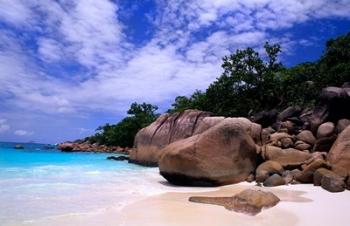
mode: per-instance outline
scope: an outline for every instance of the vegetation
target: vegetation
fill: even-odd
[[[238,50],[229,56],[224,57],[222,66],[224,70],[223,74],[219,77],[209,86],[205,92],[197,91],[189,97],[182,96],[176,97],[175,102],[169,112],[175,112],[193,108],[212,112],[217,115],[230,116],[248,116],[263,110],[280,109],[293,105],[298,105],[304,107],[313,106],[317,96],[321,88],[332,85],[339,86],[345,82],[350,81],[350,33],[328,41],[324,53],[318,61],[300,64],[290,68],[286,68],[278,60],[278,56],[281,52],[281,47],[277,44],[271,45],[267,43],[264,45],[266,55],[262,56],[252,48],[248,48],[244,50]]]
[[[114,125],[106,124],[97,128],[96,131],[97,131],[95,135],[85,138],[85,141],[92,143],[96,143],[101,144],[118,146],[125,147],[132,147],[136,133],[142,128],[147,126],[155,120],[159,116],[154,112],[159,108],[153,105],[144,103],[142,104],[133,103],[130,108],[126,113],[130,115],[118,123]]]
[[[237,51],[229,56],[224,57],[222,66],[224,70],[223,74],[210,85],[205,92],[197,90],[190,97],[182,96],[177,97],[168,112],[177,112],[189,109],[197,109],[211,112],[217,115],[230,116],[248,116],[263,110],[282,109],[288,106],[297,105],[304,107],[313,106],[320,89],[327,86],[339,86],[350,80],[350,32],[348,34],[328,41],[324,53],[318,61],[300,64],[287,69],[278,59],[281,49],[280,45],[264,43],[265,54],[262,56],[252,48]],[[85,139],[89,142],[110,145],[118,145],[123,147],[132,146],[135,135],[141,128],[145,127],[155,120],[158,116],[155,112],[158,107],[145,103],[141,104],[133,103],[127,113],[130,115],[117,124],[113,125],[107,124],[98,128],[96,134]]]

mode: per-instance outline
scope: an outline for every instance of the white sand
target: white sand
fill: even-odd
[[[150,198],[140,202],[136,203],[125,208],[118,225],[126,225],[135,226],[139,225],[148,226],[162,226],[166,225],[173,226],[183,226],[187,225],[196,226],[216,225],[221,226],[246,226],[295,226],[348,226],[349,222],[347,214],[350,208],[350,192],[346,191],[341,193],[330,193],[319,187],[315,187],[312,185],[297,185],[283,186],[272,188],[263,188],[261,189],[271,191],[279,197],[281,201],[278,205],[272,208],[264,210],[259,214],[255,216],[250,216],[229,211],[220,206],[204,204],[192,203],[187,201],[188,197],[192,195],[215,196],[230,196],[235,194],[241,190],[247,188],[259,188],[247,183],[239,183],[241,184],[223,187],[216,191],[199,194],[181,193],[169,193]]]
[[[216,188],[186,188],[169,186],[164,182],[155,184],[155,186],[161,186],[163,191],[170,191],[158,195],[146,196],[140,196],[138,200],[123,207],[117,206],[110,206],[88,213],[73,213],[68,215],[58,216],[43,219],[33,222],[27,222],[23,225],[85,225],[83,226],[96,225],[135,226],[233,226],[337,226],[349,226],[348,212],[350,209],[350,192],[346,191],[341,193],[330,193],[319,187],[315,187],[312,185],[295,185],[283,186],[272,188],[260,188],[246,182],[238,184]],[[264,210],[259,214],[255,216],[250,216],[226,210],[224,207],[212,205],[188,202],[188,198],[193,195],[214,196],[231,196],[245,188],[261,189],[271,191],[279,197],[281,201],[278,205],[272,208]]]

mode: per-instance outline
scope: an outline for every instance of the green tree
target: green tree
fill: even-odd
[[[265,109],[269,109],[277,106],[281,103],[280,95],[281,89],[278,85],[281,79],[281,73],[284,69],[282,65],[278,60],[278,54],[282,51],[278,44],[271,45],[267,42],[264,47],[265,49],[266,57],[265,61],[255,49],[249,48],[242,50],[238,50],[229,56],[224,57],[222,66],[224,70],[223,74],[213,83],[209,87],[206,91],[207,103],[211,111],[219,115],[232,116],[244,116]]]
[[[326,48],[322,56],[317,65],[319,68],[319,73],[317,74],[317,78],[316,82],[317,86],[321,88],[328,85],[339,86],[346,82],[350,81],[350,32],[345,35],[337,37],[336,39],[332,39],[328,40],[326,44]]]
[[[127,113],[130,115],[122,120],[118,123],[114,125],[107,124],[100,126],[96,129],[96,134],[88,138],[89,142],[93,143],[97,143],[107,145],[116,145],[124,147],[132,147],[136,133],[142,128],[147,126],[155,120],[159,115],[155,113],[158,107],[150,104],[142,103],[143,104],[132,103]]]

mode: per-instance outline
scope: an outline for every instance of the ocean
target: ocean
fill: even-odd
[[[126,205],[142,197],[161,193],[169,189],[163,185],[164,180],[159,176],[157,168],[149,168],[127,163],[126,161],[120,161],[106,160],[106,157],[117,154],[91,153],[78,152],[74,153],[63,153],[56,149],[46,150],[42,144],[23,144],[24,149],[14,149],[15,143],[0,143],[0,225],[40,225],[40,222],[54,222],[58,219],[74,215],[87,215],[111,209],[121,209]]]

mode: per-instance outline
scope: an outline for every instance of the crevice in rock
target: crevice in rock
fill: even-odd
[[[195,130],[199,119],[202,115],[205,115],[203,114],[207,112],[200,112],[196,117],[194,124],[192,125],[191,134],[190,136],[193,136]]]
[[[173,135],[175,130],[174,128],[176,127],[176,123],[179,118],[184,114],[184,110],[183,112],[179,112],[177,116],[175,117],[171,123],[170,127],[170,131],[168,140],[168,144],[170,144],[172,140]]]
[[[153,142],[153,139],[155,135],[158,131],[168,119],[170,117],[168,116],[164,117],[164,120],[161,121],[160,125],[156,128],[151,137],[150,144],[154,143]]]

